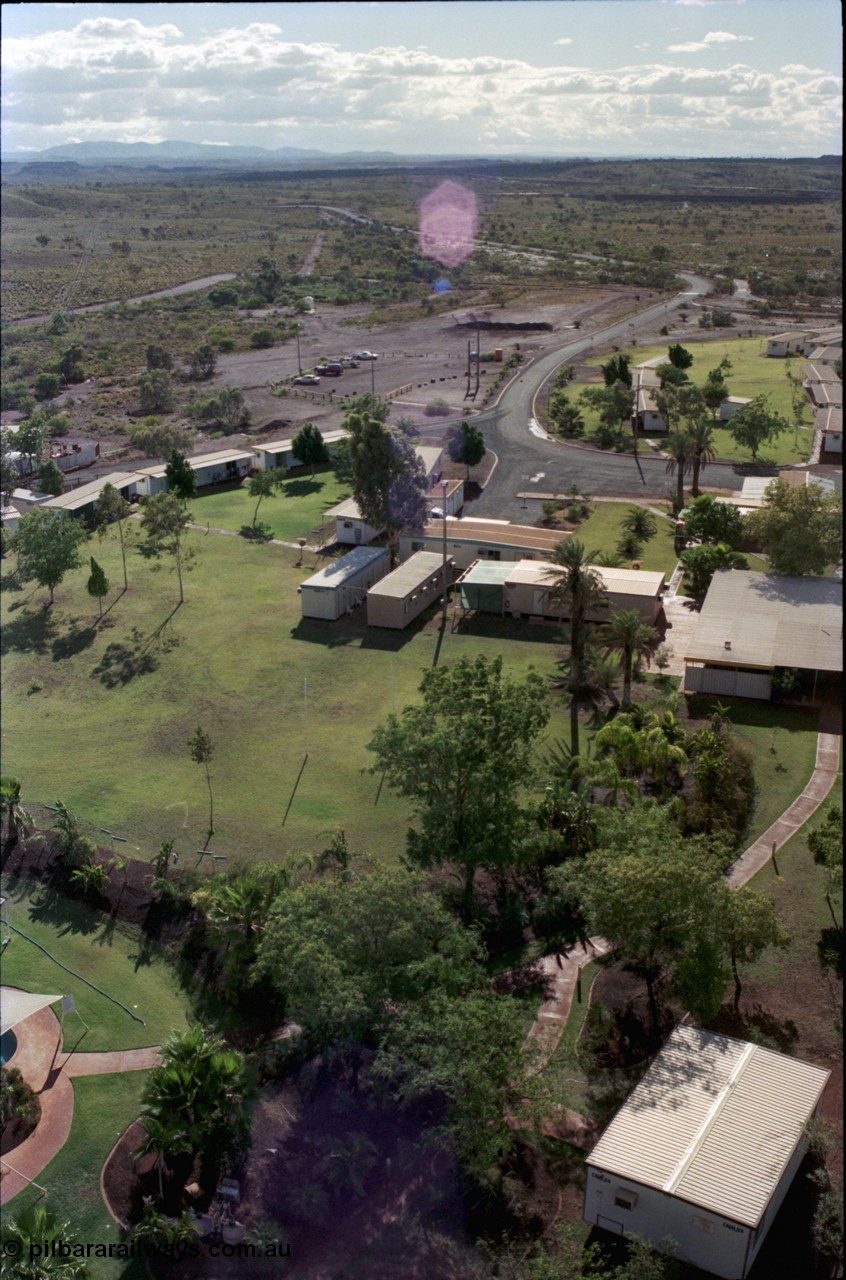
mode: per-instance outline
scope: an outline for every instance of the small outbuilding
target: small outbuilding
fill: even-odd
[[[124,472],[113,472],[67,490],[61,494],[48,499],[41,504],[46,508],[64,510],[84,520],[92,520],[95,514],[96,504],[105,486],[109,484],[127,501],[134,499],[140,491],[140,473]]]
[[[736,413],[745,408],[752,403],[752,399],[748,397],[734,396],[726,396],[721,403],[719,415],[721,421],[730,421]]]
[[[371,587],[390,571],[390,551],[386,548],[357,547],[334,561],[303,582],[298,589],[301,597],[301,611],[303,617],[335,620],[362,603]]]
[[[294,435],[254,445],[255,469],[268,470],[279,468],[290,469],[303,465],[294,453],[293,444]],[[340,444],[348,438],[348,432],[342,429],[320,432],[330,458],[334,456]]]
[[[522,560],[517,563],[500,563],[476,562],[459,579],[461,604],[465,608],[514,616],[562,620],[567,616],[566,602],[552,598],[552,587],[556,566],[548,561]],[[661,609],[665,582],[664,573],[602,566],[591,566],[600,577],[608,600],[608,606],[589,614],[590,620],[601,622],[622,609],[638,611],[647,623],[653,624]]]
[[[451,557],[444,562],[442,554],[423,551],[416,553],[373,586],[367,593],[367,621],[370,626],[403,629],[434,602],[441,599],[445,591],[453,584],[454,566]]]
[[[325,514],[326,520],[335,520],[335,540],[341,544],[366,545],[378,536],[382,531],[371,526],[366,522],[355,499],[349,497],[327,510]]]
[[[685,1024],[677,1027],[586,1160],[584,1221],[619,1235],[639,1235],[660,1250],[666,1236],[677,1242],[679,1260],[729,1280],[745,1280],[807,1150],[807,1124],[818,1115],[830,1072],[763,1047]]]

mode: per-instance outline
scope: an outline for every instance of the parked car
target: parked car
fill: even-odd
[[[320,380],[320,377],[312,373],[308,373],[297,376],[294,380],[294,383],[298,385],[312,385],[319,384]]]
[[[369,351],[362,351],[354,354],[354,359],[358,361],[369,361],[378,359],[378,355]]]
[[[359,368],[359,363],[356,359],[349,357],[342,357],[339,362],[344,368]]]
[[[315,373],[324,376],[340,376],[343,371],[339,363],[334,362],[315,366]]]

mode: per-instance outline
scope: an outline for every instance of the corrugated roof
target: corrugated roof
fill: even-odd
[[[720,570],[714,575],[684,660],[766,669],[782,667],[822,671],[842,671],[842,581],[833,578],[797,577],[739,570]]]
[[[817,1067],[752,1044],[682,1025],[676,1028],[637,1087],[619,1111],[588,1158],[587,1164],[674,1196],[752,1228],[757,1226],[825,1087],[829,1073]]]
[[[460,578],[461,585],[503,585],[512,575],[515,568],[515,563],[506,561],[485,561],[479,560],[473,562]],[[525,563],[517,561],[518,565]]]
[[[301,586],[333,590],[372,562],[389,554],[387,548],[359,546],[329,564],[324,568],[304,581]]]
[[[460,542],[492,543],[526,549],[551,551],[569,535],[560,532],[531,526],[513,525],[505,521],[451,518],[447,517],[447,541]],[[424,531],[425,536],[431,538],[443,536],[443,520],[438,520],[426,524]]]
[[[74,510],[87,505],[98,498],[106,484],[110,484],[118,489],[125,486],[136,478],[141,473],[129,472],[113,472],[66,491],[62,494],[46,500],[42,505],[46,507],[68,510]]]
[[[647,595],[657,596],[664,587],[665,575],[659,572],[591,565],[592,569],[598,574],[606,591],[615,594]],[[551,586],[553,577],[560,572],[557,566],[549,562],[535,561],[520,561],[510,567],[507,582],[512,583],[524,583]]]
[[[421,586],[426,579],[440,572],[443,562],[443,556],[434,552],[419,551],[410,557],[369,589],[369,594],[374,595],[402,599]],[[452,561],[447,556],[448,564]]]
[[[281,452],[291,448],[294,436],[298,433],[294,431],[284,438],[263,443],[258,443],[252,447],[253,452]],[[348,432],[342,429],[331,431],[320,431],[324,444],[338,443],[348,437]]]

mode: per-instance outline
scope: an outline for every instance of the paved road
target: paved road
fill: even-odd
[[[668,315],[694,297],[709,293],[711,286],[706,279],[683,273],[690,289],[584,336],[539,358],[508,384],[497,405],[473,418],[501,462],[473,512],[528,523],[538,518],[540,500],[520,496],[533,493],[562,492],[573,483],[595,495],[660,498],[674,485],[663,460],[652,455],[648,445],[640,443],[638,457],[601,452],[584,445],[547,439],[535,425],[535,400],[542,385],[560,365],[576,361],[597,348],[620,341],[627,346],[634,332],[662,327]],[[741,489],[743,472],[732,464],[711,464],[703,474],[704,485],[714,488]]]

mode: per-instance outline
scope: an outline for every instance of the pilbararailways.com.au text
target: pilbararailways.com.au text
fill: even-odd
[[[132,1259],[167,1258],[180,1261],[205,1255],[216,1258],[258,1259],[267,1258],[289,1258],[291,1254],[291,1243],[268,1241],[265,1245],[242,1242],[233,1245],[223,1242],[201,1244],[198,1240],[169,1245],[140,1240],[99,1243],[64,1242],[58,1238],[50,1241],[24,1243],[16,1240],[5,1240],[2,1246],[2,1255],[7,1262],[24,1257],[31,1263],[41,1260],[111,1258],[127,1260]]]

